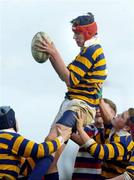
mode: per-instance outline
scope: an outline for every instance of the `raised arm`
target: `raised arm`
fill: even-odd
[[[114,117],[113,112],[112,113],[111,109],[107,103],[105,103],[105,102],[102,98],[100,101],[99,108],[100,106],[101,115],[104,121],[104,123],[110,122]]]
[[[43,39],[43,42],[42,40],[40,45],[36,45],[38,48],[39,50],[39,47],[41,52],[46,52],[50,54],[50,58],[49,58],[52,65],[59,76],[66,84],[68,87],[70,84],[70,79],[69,81],[70,76],[70,72],[66,66],[63,59],[62,58],[59,52],[55,46],[53,42],[51,43],[45,39]]]
[[[51,154],[60,148],[63,143],[70,138],[71,130],[72,129],[65,129],[64,131],[60,130],[61,133],[58,137],[51,141],[48,141],[38,144],[36,142],[25,139],[24,137],[18,134],[14,134],[12,138],[11,136],[10,146],[9,146],[11,153],[24,157],[26,157],[41,158]]]

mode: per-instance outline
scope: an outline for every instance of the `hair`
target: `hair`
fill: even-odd
[[[106,102],[105,103],[109,104],[111,108],[115,111],[116,114],[117,112],[117,107],[113,101],[109,99],[105,98],[102,99]]]
[[[90,12],[88,12],[87,15],[85,15],[79,16],[71,21],[71,24],[74,26],[85,25],[90,24],[94,22],[94,15]]]
[[[130,123],[128,122],[134,123],[134,108],[129,108],[128,111],[129,117],[127,123],[128,124]]]
[[[129,108],[128,111],[130,117],[134,117],[134,108]]]

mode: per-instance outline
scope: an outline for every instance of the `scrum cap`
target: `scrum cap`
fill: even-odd
[[[9,107],[11,106],[1,106],[0,109],[0,130],[5,129],[11,128],[15,128],[16,124],[15,113],[13,109],[11,108]]]
[[[91,39],[96,33],[97,35],[97,25],[95,21],[94,20],[94,15],[91,13],[87,13],[87,15],[79,16],[71,21],[72,25],[72,30],[77,33],[83,33],[85,40],[85,41]]]

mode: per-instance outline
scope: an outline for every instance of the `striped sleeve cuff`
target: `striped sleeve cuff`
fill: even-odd
[[[90,138],[91,139],[88,139],[86,143],[81,146],[82,147],[87,148],[93,144],[95,143],[94,139]]]

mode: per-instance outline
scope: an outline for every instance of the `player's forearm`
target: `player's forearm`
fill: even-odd
[[[83,142],[84,143],[85,143],[90,139],[91,139],[88,135],[84,130],[82,127],[78,129],[77,129],[80,136]]]
[[[80,136],[81,135],[79,135],[75,133],[74,132],[71,136],[71,140],[78,144],[79,146],[83,145],[84,142],[83,141]]]
[[[67,68],[63,60],[58,52],[54,53],[53,54],[50,58],[51,63],[57,73],[61,79],[62,80],[67,84],[68,87],[70,84],[69,77],[70,79],[70,72]]]
[[[100,105],[100,110],[102,114],[103,118],[105,121],[105,122],[110,121],[114,118],[113,114],[110,109],[107,108],[106,104],[102,98],[100,101],[99,107]]]

